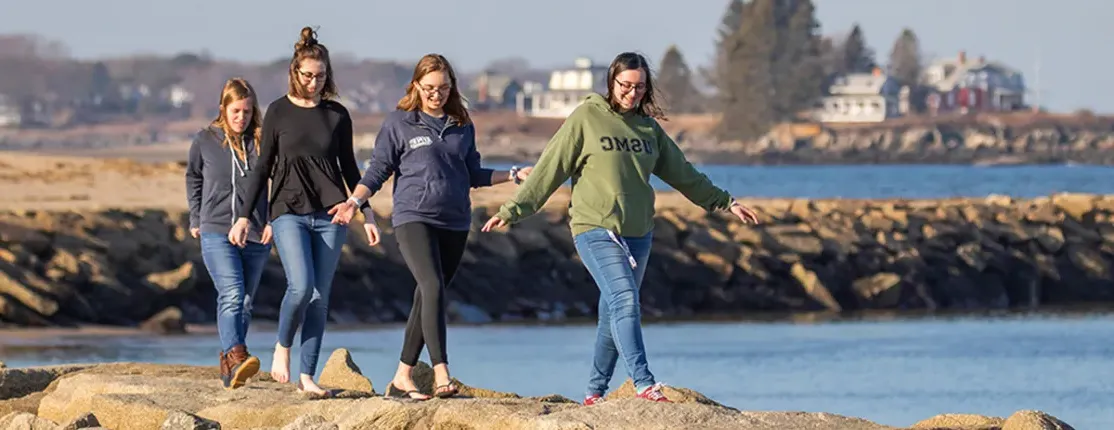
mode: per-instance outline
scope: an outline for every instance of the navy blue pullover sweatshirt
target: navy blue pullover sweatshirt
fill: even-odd
[[[473,124],[459,125],[452,117],[434,118],[420,111],[399,111],[388,113],[377,136],[369,167],[359,182],[369,188],[373,194],[394,174],[392,223],[394,227],[411,222],[421,222],[449,230],[468,231],[471,225],[471,210],[470,189],[491,185],[492,169],[483,168],[475,143],[475,130]]]

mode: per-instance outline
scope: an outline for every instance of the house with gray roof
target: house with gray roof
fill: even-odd
[[[922,73],[921,85],[929,90],[925,101],[930,113],[953,112],[984,112],[1021,110],[1025,108],[1024,98],[1026,87],[1022,73],[1002,63],[987,60],[983,57],[969,59],[963,50],[957,56],[938,60],[928,65]]]

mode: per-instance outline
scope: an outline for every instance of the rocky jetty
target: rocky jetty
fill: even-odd
[[[243,388],[231,391],[220,388],[215,367],[121,363],[4,369],[0,371],[0,430],[64,430],[92,429],[135,430],[254,429],[258,430],[457,429],[532,429],[563,430],[614,429],[891,430],[899,429],[861,419],[820,412],[780,411],[742,411],[718,403],[690,389],[666,387],[666,394],[677,403],[656,403],[634,398],[630,381],[611,393],[602,405],[584,406],[559,395],[528,397],[474,387],[458,381],[463,388],[458,398],[421,401],[381,397],[341,348],[333,353],[321,376],[321,384],[331,392],[327,397],[301,395],[292,385],[274,382],[267,374],[261,374]],[[1067,430],[1073,427],[1043,412],[1024,410],[1005,418],[962,414],[940,415],[911,425],[911,429],[962,430]],[[432,391],[432,369],[421,362],[415,370],[415,381],[424,392]]]
[[[964,115],[941,118],[905,118],[874,124],[832,126],[801,132],[802,127],[784,127],[776,129],[757,141],[720,150],[735,153],[730,163],[786,164],[840,164],[853,163],[876,164],[909,163],[986,164],[1036,164],[1049,163],[1114,164],[1114,118],[1083,115],[1075,116],[1025,113],[990,115]]]
[[[1114,301],[1114,196],[1063,194],[1021,201],[995,195],[985,199],[861,201],[857,200],[776,200],[748,201],[760,214],[762,225],[746,226],[721,213],[706,213],[673,192],[658,195],[654,245],[641,298],[646,318],[779,311],[846,312],[879,309],[963,310],[1022,308]],[[187,213],[178,209],[87,210],[12,210],[0,213],[0,320],[23,326],[63,326],[89,323],[143,327],[160,332],[182,331],[185,323],[212,323],[216,297],[199,255],[198,242],[187,235]],[[599,293],[577,257],[567,225],[568,190],[561,189],[542,213],[504,232],[482,233],[477,230],[506,196],[506,191],[477,192],[473,229],[458,277],[448,293],[451,320],[474,323],[526,320],[556,321],[580,317],[593,318]],[[353,229],[343,255],[333,291],[330,320],[341,324],[404,321],[411,306],[414,281],[407,271],[387,219],[379,219],[386,232],[383,245],[369,248],[361,230]],[[274,319],[286,284],[280,261],[274,254],[255,302],[255,318]],[[382,218],[390,209],[375,201]]]

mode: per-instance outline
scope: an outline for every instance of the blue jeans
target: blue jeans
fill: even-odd
[[[574,236],[574,242],[579,256],[600,290],[597,332],[592,369],[589,378],[588,395],[604,394],[613,375],[617,360],[621,355],[630,377],[639,391],[651,386],[656,382],[649,369],[641,330],[640,289],[651,248],[652,233],[639,237],[620,237],[600,227]]]
[[[244,345],[250,322],[252,302],[271,250],[270,246],[250,241],[244,248],[239,248],[228,241],[227,235],[213,232],[202,232],[200,239],[202,259],[217,291],[217,327],[223,351],[227,352],[236,345]]]
[[[288,284],[280,307],[278,331],[278,344],[288,349],[292,346],[296,332],[301,324],[301,373],[313,376],[315,372],[328,314],[329,295],[343,246],[346,242],[347,226],[331,223],[332,216],[322,211],[305,215],[282,214],[271,222],[273,236]]]

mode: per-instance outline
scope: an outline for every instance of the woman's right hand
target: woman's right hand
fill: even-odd
[[[228,236],[229,242],[238,247],[242,247],[246,246],[248,233],[250,227],[248,218],[244,217],[239,217],[230,230]]]
[[[489,232],[495,229],[500,229],[506,226],[508,224],[497,216],[493,216],[493,217],[489,219],[481,229],[482,232]]]
[[[369,245],[371,246],[375,246],[380,243],[380,231],[377,226],[374,222],[365,222],[364,227],[365,232],[367,236]]]

